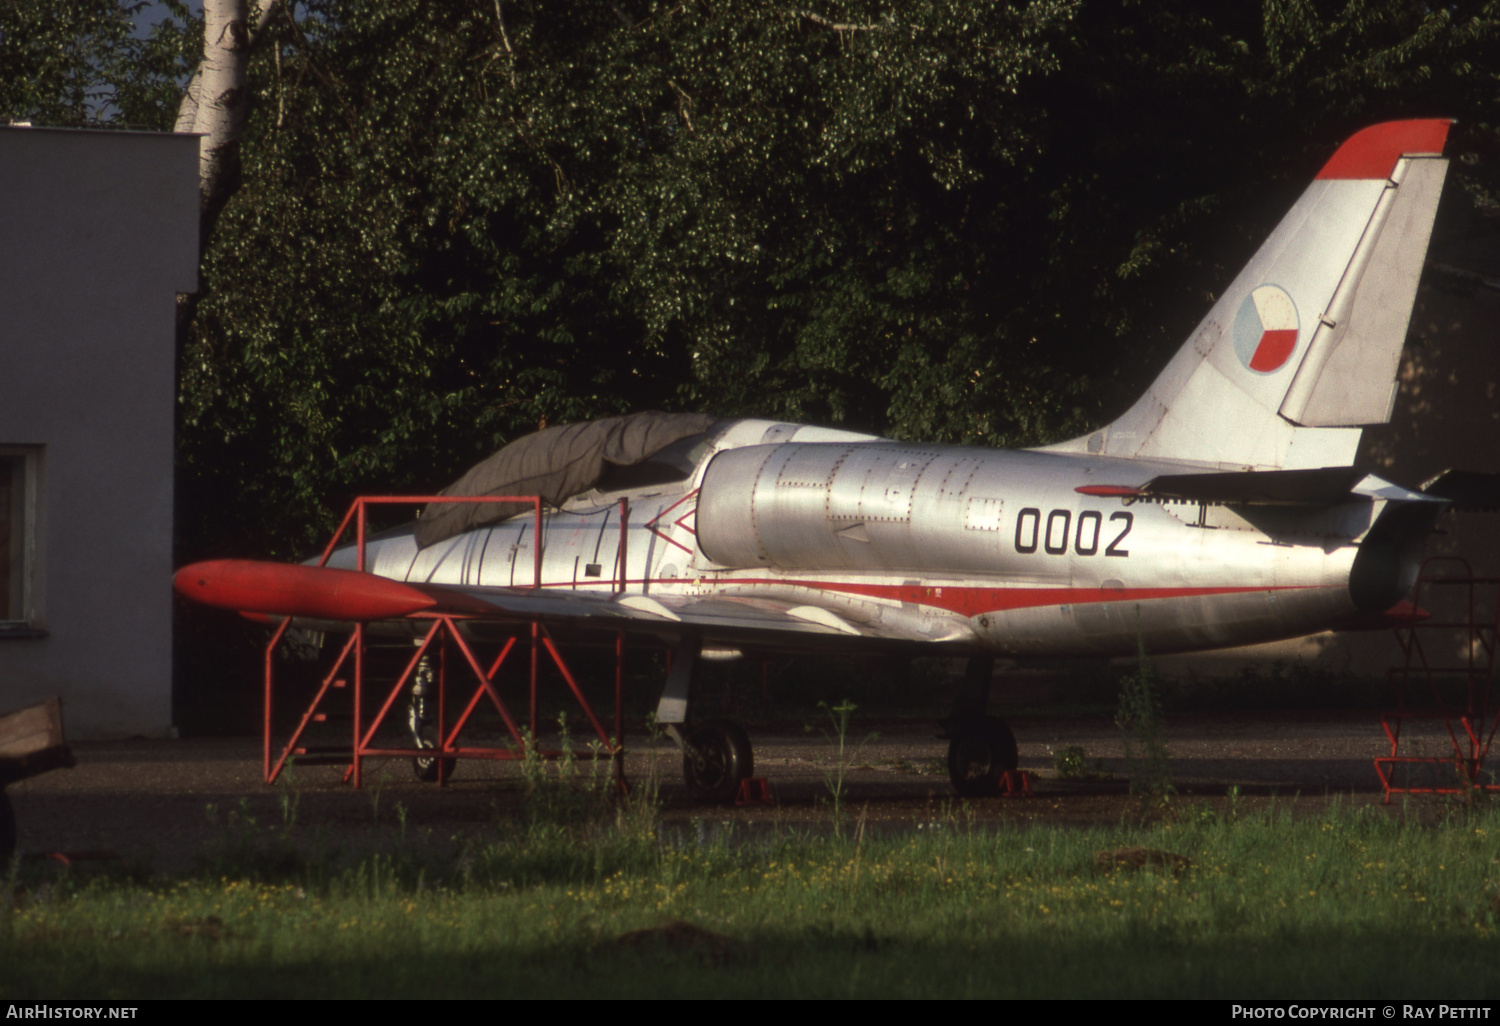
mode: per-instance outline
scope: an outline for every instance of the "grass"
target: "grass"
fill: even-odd
[[[634,820],[510,822],[491,841],[462,843],[439,856],[411,845],[357,858],[262,859],[238,840],[239,863],[223,858],[186,878],[69,877],[30,869],[0,892],[0,996],[10,999],[164,997],[710,996],[1027,997],[1495,998],[1499,996],[1500,810],[1459,808],[1435,826],[1373,808],[1354,812],[1335,807],[1322,818],[1292,817],[1287,810],[1242,818],[1181,806],[1176,819],[1146,827],[1099,830],[976,828],[953,816],[938,829],[894,836],[801,837],[784,833],[754,841],[663,844]],[[1159,850],[1188,858],[1190,865],[1100,868],[1100,851]]]

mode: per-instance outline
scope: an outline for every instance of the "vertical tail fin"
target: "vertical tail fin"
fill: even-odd
[[[1223,468],[1288,469],[1352,464],[1362,425],[1388,422],[1395,397],[1396,373],[1447,163],[1441,156],[1449,125],[1448,120],[1414,120],[1372,125],[1343,144],[1145,394],[1124,416],[1100,431],[1049,450],[1213,464]]]

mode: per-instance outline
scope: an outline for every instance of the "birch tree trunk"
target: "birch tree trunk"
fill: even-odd
[[[240,141],[248,116],[250,99],[247,86],[247,70],[250,53],[278,8],[282,0],[255,0],[253,29],[249,21],[248,0],[204,0],[205,35],[203,60],[192,78],[180,104],[174,131],[201,133],[199,169],[200,199],[200,242],[205,246],[220,213],[240,181]]]

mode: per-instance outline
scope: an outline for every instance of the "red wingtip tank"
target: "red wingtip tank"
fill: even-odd
[[[299,617],[350,622],[366,622],[400,618],[430,609],[437,604],[436,599],[407,584],[366,573],[341,569],[240,560],[215,560],[188,565],[174,574],[174,588],[182,595],[201,603],[247,614]]]

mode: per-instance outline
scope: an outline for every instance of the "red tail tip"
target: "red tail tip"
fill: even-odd
[[[1365,128],[1348,139],[1318,173],[1317,179],[1381,179],[1389,177],[1399,159],[1406,154],[1442,154],[1451,123],[1450,119],[1423,119],[1382,123]]]

